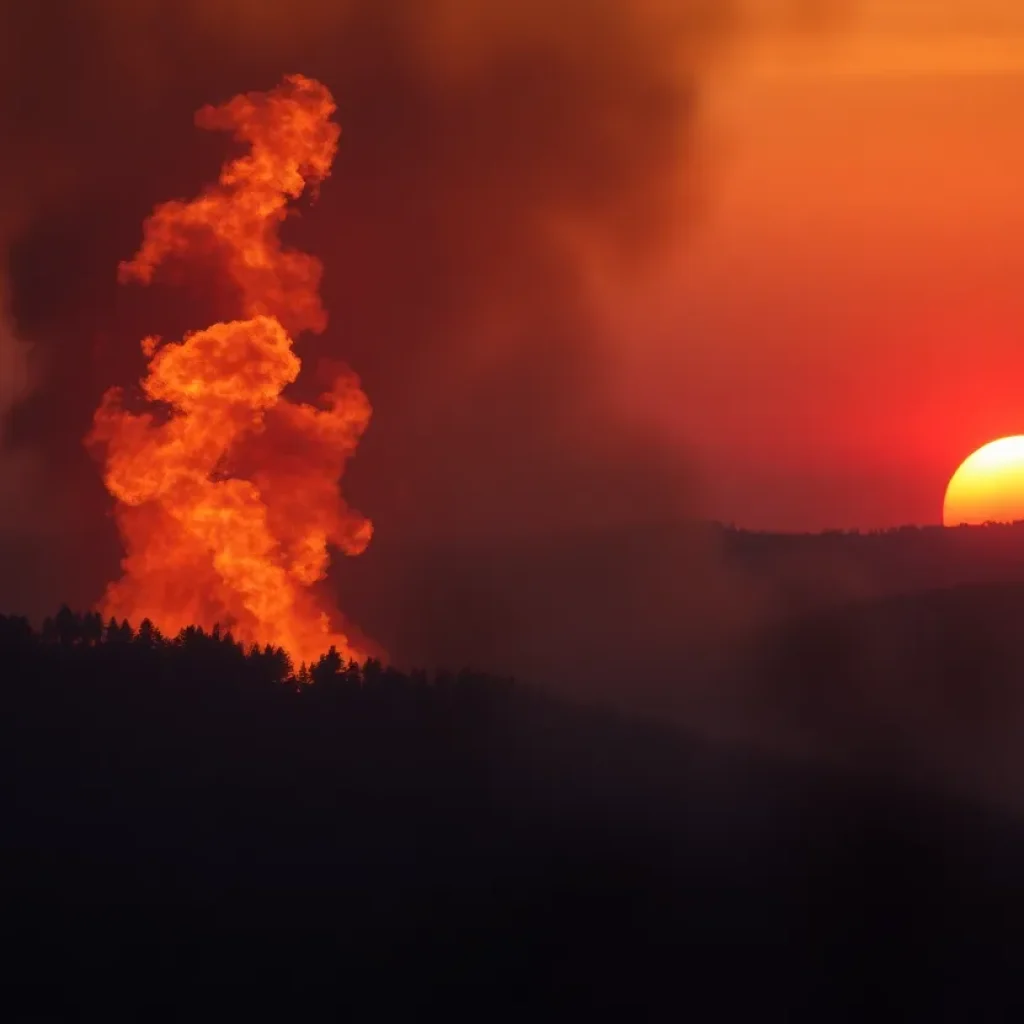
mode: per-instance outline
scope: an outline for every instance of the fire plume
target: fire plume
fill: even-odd
[[[366,645],[351,638],[338,611],[316,585],[326,576],[331,543],[352,556],[363,552],[372,537],[372,523],[346,506],[339,489],[340,477],[370,419],[371,407],[354,374],[343,369],[317,406],[288,401],[281,392],[299,377],[301,364],[293,349],[293,334],[324,330],[327,318],[318,296],[322,267],[316,257],[282,247],[278,232],[290,202],[328,177],[340,134],[330,91],[316,81],[294,74],[271,92],[239,95],[223,106],[202,108],[195,117],[198,127],[229,131],[250,150],[224,165],[218,182],[193,200],[161,203],[146,222],[143,243],[133,259],[119,265],[119,280],[149,284],[163,263],[212,254],[237,291],[243,319],[215,324],[170,344],[151,337],[141,343],[149,364],[141,386],[149,407],[138,412],[126,408],[122,389],[110,388],[96,414],[88,443],[104,458],[104,482],[116,501],[116,516],[126,549],[122,578],[109,586],[100,606],[103,614],[137,621],[146,618],[171,635],[190,624],[225,626],[243,643],[283,645],[296,660],[311,661],[333,645],[344,657],[365,658]]]

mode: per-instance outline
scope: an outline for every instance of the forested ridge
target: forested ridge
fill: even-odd
[[[37,632],[23,618],[0,618],[0,755],[2,766],[4,986],[16,1019],[64,1019],[96,1006],[129,1019],[183,1019],[235,1013],[400,1014],[509,1019],[521,1015],[719,1016],[758,1009],[764,1019],[850,1019],[907,1005],[969,1017],[980,1005],[1005,1013],[1015,998],[1015,949],[1022,938],[1024,834],[1017,817],[806,763],[726,748],[663,726],[555,699],[523,683],[467,672],[405,673],[378,664],[346,665],[330,653],[304,672],[277,650],[243,650],[227,632],[191,629],[170,640],[151,627],[108,623],[64,608]]]

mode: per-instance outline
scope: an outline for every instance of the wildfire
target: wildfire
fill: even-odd
[[[331,543],[352,556],[363,552],[372,537],[372,523],[346,506],[338,487],[342,473],[370,419],[371,407],[355,375],[345,369],[317,407],[283,399],[282,390],[297,379],[302,365],[293,350],[293,333],[324,330],[327,318],[318,294],[323,265],[313,256],[282,247],[278,232],[289,202],[328,177],[340,134],[331,93],[317,81],[293,74],[271,92],[239,95],[221,107],[203,107],[195,117],[200,128],[230,131],[250,152],[223,165],[219,181],[190,202],[174,201],[159,205],[145,223],[143,244],[133,259],[120,265],[119,280],[148,284],[163,262],[213,253],[240,295],[242,319],[210,326],[171,344],[149,337],[141,343],[149,364],[141,389],[154,408],[137,413],[125,408],[121,388],[110,388],[97,412],[89,441],[104,457],[106,486],[116,500],[116,516],[126,550],[122,578],[108,587],[100,611],[137,622],[147,617],[169,635],[192,623],[209,628],[219,622],[245,643],[282,645],[298,660],[313,661],[333,644],[343,656],[361,660],[369,653],[346,634],[339,612],[315,584],[326,576]]]

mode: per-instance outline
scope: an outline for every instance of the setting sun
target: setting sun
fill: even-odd
[[[1024,436],[1017,435],[996,440],[977,450],[964,461],[951,478],[946,491],[942,520],[946,526],[992,522],[1011,522],[1024,520]]]

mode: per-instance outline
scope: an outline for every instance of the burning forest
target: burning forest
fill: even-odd
[[[318,293],[323,268],[318,258],[283,246],[278,232],[296,199],[316,191],[329,174],[340,136],[334,100],[325,85],[293,74],[270,92],[241,94],[222,106],[204,106],[195,117],[198,128],[229,132],[249,150],[224,164],[218,181],[192,200],[163,202],[146,221],[141,248],[118,269],[120,282],[146,284],[190,261],[215,269],[236,297],[239,319],[213,324],[172,342],[149,336],[141,344],[149,363],[138,404],[121,386],[107,390],[86,443],[102,461],[124,547],[123,576],[108,586],[99,610],[106,616],[150,621],[170,635],[190,625],[227,627],[243,644],[282,645],[297,660],[313,660],[333,645],[344,658],[365,659],[372,646],[355,635],[322,584],[334,546],[349,556],[361,554],[372,537],[372,522],[346,505],[338,483],[371,417],[371,406],[355,375],[343,368],[316,406],[291,400],[282,393],[298,379],[302,365],[293,344],[302,332],[323,332],[328,321]]]

